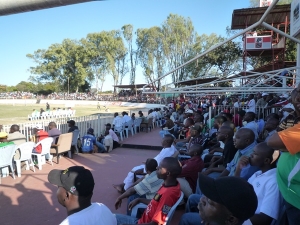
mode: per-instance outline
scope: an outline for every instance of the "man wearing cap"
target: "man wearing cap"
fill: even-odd
[[[78,126],[75,125],[75,121],[74,120],[71,120],[67,121],[69,128],[68,133],[70,133],[74,131],[75,130],[79,130]]]
[[[129,205],[130,211],[136,204],[143,203],[147,205],[147,207],[140,219],[133,217],[125,215],[116,214],[117,222],[118,225],[133,224],[145,224],[143,225],[165,224],[168,214],[171,208],[178,200],[181,194],[180,186],[176,178],[180,175],[182,169],[179,163],[176,158],[170,157],[165,157],[159,164],[157,168],[157,177],[164,180],[164,182],[160,189],[158,190],[156,195],[150,200],[143,198],[139,198],[132,201]]]
[[[268,93],[262,93],[262,97],[259,99],[258,100],[256,104],[256,106],[260,108],[264,108],[265,107],[267,103],[266,98],[267,100]]]
[[[59,203],[66,208],[68,216],[60,225],[86,225],[115,225],[117,224],[115,216],[111,212],[104,204],[100,203],[91,203],[91,199],[93,194],[94,185],[95,185],[92,173],[88,170],[83,167],[79,166],[74,166],[64,170],[52,170],[48,175],[48,181],[53,184],[58,186],[57,194],[57,198]]]
[[[47,132],[43,130],[43,126],[40,124],[38,124],[38,126],[37,124],[33,130],[34,135],[35,133],[35,139],[36,143],[37,143],[48,137],[49,137],[48,132]],[[41,153],[42,151],[42,145],[40,144],[33,149],[33,153]]]

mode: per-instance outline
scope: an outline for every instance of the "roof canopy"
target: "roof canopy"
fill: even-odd
[[[252,8],[238,9],[234,10],[232,16],[232,20],[231,29],[233,30],[240,29],[244,29],[250,26],[259,21],[264,13],[268,7],[255,7],[257,8]],[[276,25],[285,23],[286,19],[287,19],[288,24],[290,20],[290,13],[291,7],[290,3],[285,5],[276,5],[272,10],[267,16],[265,20],[265,22],[269,24],[274,26]]]
[[[133,85],[116,85],[113,87],[120,88],[128,89],[131,88],[129,89],[138,88],[143,88],[143,86],[147,85],[145,84],[137,84]]]
[[[176,83],[180,86],[191,85],[195,85],[199,84],[208,83],[218,79],[220,78],[214,77],[210,78],[198,78],[184,81],[178,82]]]

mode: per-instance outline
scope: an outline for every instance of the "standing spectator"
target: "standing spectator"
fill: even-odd
[[[79,128],[75,125],[75,121],[74,120],[70,120],[68,121],[67,121],[69,128],[68,133],[73,132],[75,130],[79,130]]]
[[[50,106],[48,102],[46,104],[46,111],[50,111]]]
[[[64,170],[51,170],[48,176],[48,180],[50,183],[58,186],[57,195],[58,202],[64,207],[66,208],[68,216],[60,225],[78,224],[101,225],[115,225],[117,224],[115,216],[111,212],[104,204],[100,203],[91,203],[91,199],[93,194],[94,186],[95,182],[92,173],[88,170],[83,167],[79,166],[74,166]]]
[[[254,95],[252,94],[251,93],[248,97],[247,109],[246,112],[253,112],[255,115],[256,111],[256,104],[254,99]]]
[[[264,108],[266,106],[267,102],[266,100],[268,96],[268,93],[262,93],[262,97],[259,99],[258,100],[256,106],[260,108]]]

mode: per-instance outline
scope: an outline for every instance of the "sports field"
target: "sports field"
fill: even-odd
[[[41,107],[45,110],[46,107],[45,104],[14,104],[16,105],[10,104],[0,104],[0,124],[5,125],[16,123],[23,123],[28,121],[28,115],[32,113],[32,110],[35,109],[40,110]],[[109,112],[105,112],[104,108],[102,105],[100,110],[96,107],[98,106],[88,105],[75,105],[77,106],[71,108],[76,109],[76,117],[101,113],[102,114],[112,114],[115,112],[129,111],[131,110],[135,111],[139,110],[143,110],[144,109],[134,107],[112,106],[108,106],[109,110]],[[59,105],[51,104],[51,109],[59,107],[61,108],[65,108],[65,105]]]

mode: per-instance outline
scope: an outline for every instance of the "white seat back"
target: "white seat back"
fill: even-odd
[[[0,149],[0,168],[3,167],[5,167],[12,164],[12,159],[15,154],[16,145],[10,145],[2,147]]]
[[[31,158],[32,151],[35,145],[35,143],[33,142],[26,142],[24,143],[17,146],[16,145],[16,149],[20,149],[21,157],[20,156],[20,161],[26,160]]]
[[[51,144],[52,146],[53,138],[51,137],[47,137],[49,138],[46,138],[36,144],[35,146],[38,146],[40,143],[42,146],[42,150],[41,155],[44,155],[50,152]]]

